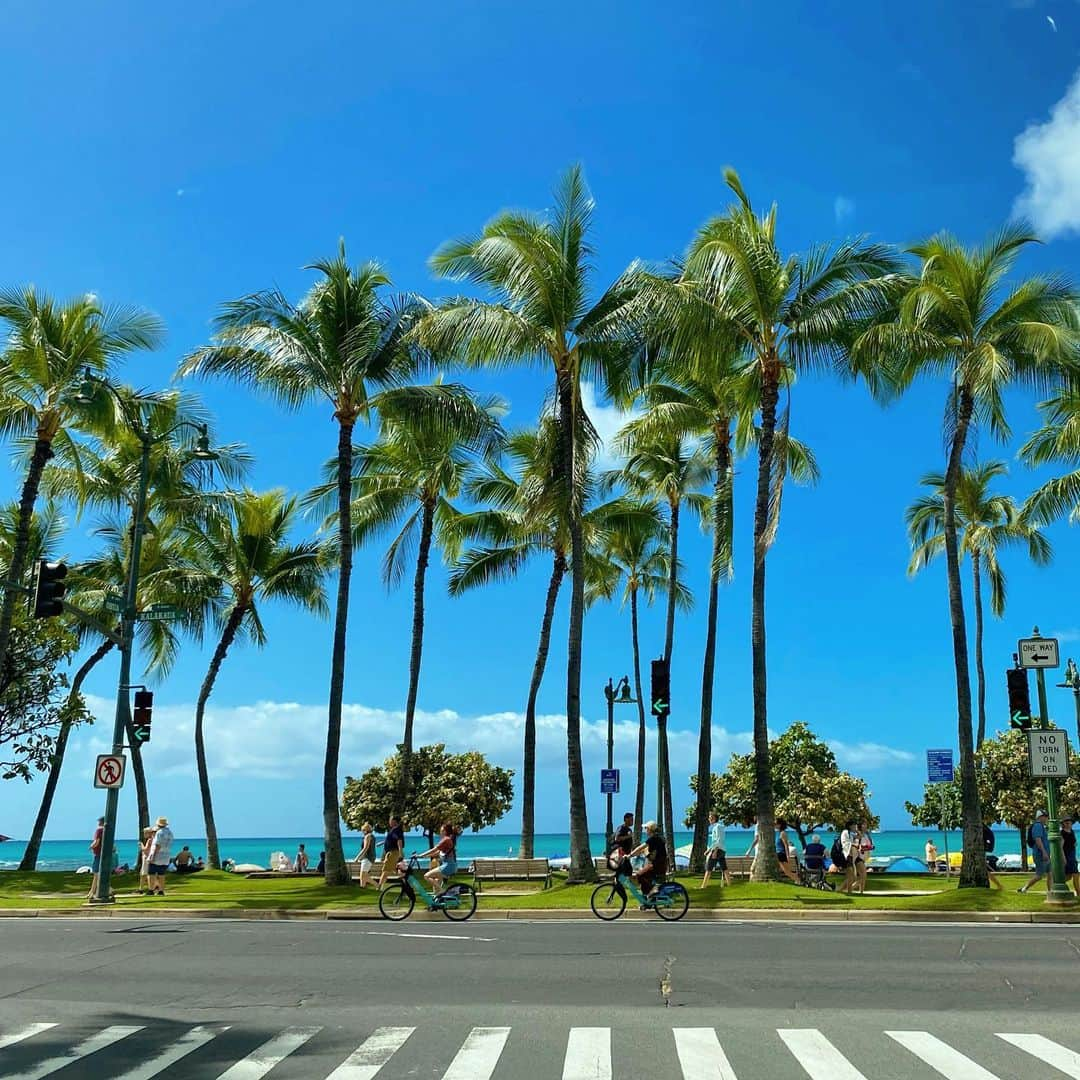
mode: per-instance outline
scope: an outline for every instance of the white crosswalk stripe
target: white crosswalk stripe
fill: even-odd
[[[444,1075],[443,1080],[489,1080],[493,1074],[511,1030],[509,1027],[474,1027]]]
[[[39,1080],[54,1073],[68,1065],[115,1043],[141,1030],[142,1026],[110,1026],[88,1037],[65,1053],[53,1057],[11,1076],[10,1080]]]
[[[327,1077],[327,1080],[372,1080],[382,1067],[405,1042],[416,1029],[411,1027],[384,1027],[376,1030],[364,1043]]]
[[[1039,1034],[1019,1034],[997,1033],[997,1037],[1011,1044],[1050,1065],[1069,1077],[1080,1080],[1080,1055]]]
[[[318,1027],[290,1028],[268,1040],[233,1065],[220,1075],[219,1080],[259,1080],[278,1064],[323,1029]]]
[[[5,1035],[0,1035],[0,1049],[13,1045],[44,1031],[56,1027],[57,1023],[33,1023]]]
[[[113,1080],[148,1080],[161,1074],[179,1060],[213,1040],[218,1035],[228,1030],[228,1026],[209,1027],[200,1025],[193,1028],[165,1047],[162,1052],[121,1074],[114,1075]]]
[[[674,1028],[673,1035],[684,1080],[738,1080],[721,1046],[714,1028]]]
[[[778,1029],[778,1034],[800,1065],[812,1080],[866,1080],[864,1074],[854,1067],[842,1053],[817,1029]]]
[[[920,1058],[948,1080],[1000,1080],[995,1075],[936,1037],[925,1031],[885,1031],[888,1036]]]
[[[611,1029],[606,1027],[583,1028],[570,1029],[561,1080],[612,1080],[611,1047]]]

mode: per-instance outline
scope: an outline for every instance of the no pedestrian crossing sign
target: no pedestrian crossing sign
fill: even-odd
[[[107,789],[118,788],[122,787],[125,770],[126,758],[122,755],[104,754],[97,756],[94,777],[94,787]]]
[[[618,794],[620,790],[620,771],[617,769],[601,769],[601,794]]]
[[[1068,741],[1066,733],[1060,730],[1045,730],[1033,729],[1028,732],[1029,746],[1029,765],[1030,775],[1034,778],[1058,777],[1067,778],[1069,774]]]
[[[1018,651],[1019,663],[1022,668],[1056,668],[1060,666],[1059,655],[1059,644],[1057,639],[1049,638],[1033,638],[1018,640]]]
[[[926,751],[927,761],[928,782],[932,784],[937,783],[948,783],[954,780],[953,753],[951,749],[930,749]]]

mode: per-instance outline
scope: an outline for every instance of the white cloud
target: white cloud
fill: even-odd
[[[842,225],[852,219],[855,213],[856,207],[854,200],[843,195],[837,195],[834,200],[833,208],[836,223]]]
[[[1017,215],[1029,218],[1037,229],[1048,238],[1070,231],[1080,231],[1080,70],[1064,95],[1053,107],[1048,121],[1030,124],[1015,140],[1013,163],[1025,173],[1026,187],[1016,201],[1014,211]]]
[[[1080,641],[1080,629],[1076,628],[1069,628],[1067,629],[1053,630],[1047,636],[1051,638],[1055,638],[1062,643],[1067,643]]]
[[[872,769],[898,765],[910,765],[918,760],[917,755],[908,751],[873,742],[848,743],[838,740],[829,740],[829,745],[836,755],[839,765],[846,770]]]
[[[614,450],[614,440],[620,429],[631,420],[640,414],[640,410],[636,408],[630,411],[624,411],[612,404],[603,404],[599,401],[596,388],[590,382],[583,382],[581,390],[582,404],[602,443],[598,459],[598,463],[601,468],[613,468],[620,464],[620,455]]]

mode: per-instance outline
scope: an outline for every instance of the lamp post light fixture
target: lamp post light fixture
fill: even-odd
[[[614,709],[615,705],[637,704],[637,699],[632,695],[628,676],[624,676],[620,681],[617,688],[610,677],[604,688],[605,697],[607,702],[607,770],[613,769],[613,741]],[[605,855],[610,852],[613,842],[613,795],[609,792],[606,796],[606,838]],[[636,828],[641,823],[635,823]]]
[[[1062,683],[1057,684],[1058,688],[1064,688],[1073,690],[1075,704],[1078,746],[1080,746],[1080,673],[1073,659],[1069,657]]]
[[[130,678],[134,633],[137,615],[137,601],[142,540],[145,532],[146,505],[149,485],[150,459],[152,449],[178,430],[189,427],[199,433],[190,456],[196,460],[212,462],[220,457],[210,446],[207,424],[181,419],[163,432],[153,433],[137,406],[126,400],[110,382],[86,369],[82,382],[73,399],[79,406],[92,404],[101,390],[108,392],[116,401],[127,425],[140,442],[141,448],[137,490],[132,525],[132,534],[121,618],[120,667],[113,730],[112,753],[119,757],[123,752],[125,734],[130,724]],[[111,903],[111,878],[119,795],[119,788],[108,788],[106,794],[105,820],[99,857],[100,872],[97,893],[89,899],[91,904]]]

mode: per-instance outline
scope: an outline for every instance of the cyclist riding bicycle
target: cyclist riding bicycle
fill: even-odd
[[[629,859],[644,853],[646,858],[645,864],[634,876],[643,895],[651,897],[658,884],[665,879],[668,867],[668,856],[666,844],[655,821],[648,821],[645,826],[646,839],[641,845],[629,852],[629,856],[624,861],[620,872],[629,873]]]
[[[448,880],[457,872],[456,841],[457,832],[451,823],[447,822],[440,828],[440,841],[429,850],[420,854],[417,858],[438,858],[438,865],[427,872],[424,876],[436,892],[442,890],[444,880]]]

